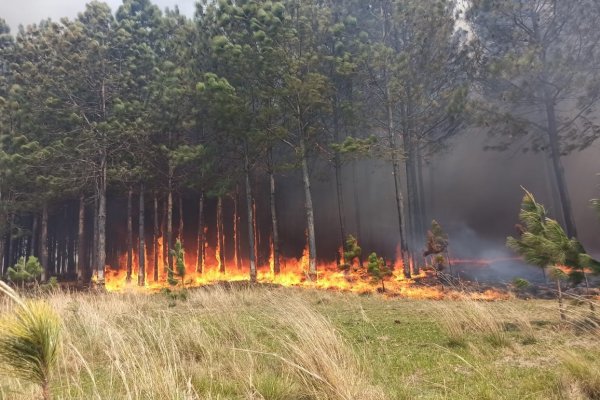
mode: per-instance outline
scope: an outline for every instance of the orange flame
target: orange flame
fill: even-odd
[[[380,283],[372,281],[366,270],[366,266],[361,267],[358,260],[352,260],[352,268],[345,272],[334,262],[319,262],[317,268],[318,272],[316,282],[308,278],[309,256],[308,244],[304,248],[302,256],[298,259],[281,257],[281,273],[275,276],[273,269],[274,262],[272,239],[269,261],[257,267],[257,281],[261,283],[271,283],[291,287],[306,287],[365,293],[379,292]],[[137,286],[139,270],[138,262],[139,258],[134,250],[134,269],[131,282],[126,281],[126,252],[118,258],[119,268],[106,267],[105,278],[105,286],[108,291],[115,292],[126,290],[137,290],[156,291],[170,286],[167,280],[162,257],[163,238],[159,237],[157,241],[159,260],[159,281],[153,281],[153,257],[146,247],[146,275],[145,286],[141,287]],[[428,277],[430,272],[424,270],[410,279],[405,278],[402,259],[397,257],[392,266],[392,276],[385,282],[386,294],[390,296],[397,296],[424,299],[438,299],[461,296],[455,292],[451,292],[437,285],[429,286],[415,284],[416,281]],[[195,251],[186,252],[186,273],[184,283],[185,287],[197,287],[222,282],[248,281],[250,272],[245,269],[230,268],[221,273],[218,247],[213,249],[206,244],[207,253],[215,254],[215,260],[205,259],[203,273],[196,273]],[[492,290],[475,294],[471,297],[480,300],[496,300],[506,298],[507,294]],[[344,249],[340,249],[341,257]]]

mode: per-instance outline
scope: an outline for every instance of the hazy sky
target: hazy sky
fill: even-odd
[[[41,20],[49,17],[56,21],[62,17],[68,17],[73,18],[80,12],[84,10],[85,4],[89,1],[83,0],[0,0],[0,18],[4,18],[10,26],[13,33],[16,31],[19,24],[25,25],[39,22]],[[189,16],[193,15],[195,7],[195,0],[153,0],[153,3],[158,5],[162,9],[167,7],[172,8],[177,4],[181,12]],[[108,3],[114,12],[122,2],[122,0],[103,0]]]

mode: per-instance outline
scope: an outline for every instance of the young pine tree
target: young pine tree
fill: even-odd
[[[391,270],[386,264],[384,259],[378,256],[374,252],[369,255],[368,259],[368,263],[367,272],[374,282],[380,282],[382,286],[382,292],[385,292],[385,281],[393,275]]]

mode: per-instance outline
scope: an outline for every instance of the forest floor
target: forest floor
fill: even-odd
[[[59,313],[63,322],[61,349],[52,381],[52,394],[55,399],[356,399],[575,399],[600,398],[600,330],[587,303],[567,301],[567,322],[561,322],[555,300],[512,300],[489,302],[466,300],[414,300],[301,289],[256,286],[252,288],[229,288],[217,287],[156,294],[128,293],[113,294],[63,293],[48,294],[47,299]],[[39,397],[39,390],[32,385],[0,375],[0,399],[33,399]],[[1,310],[7,311],[12,305],[2,298]]]

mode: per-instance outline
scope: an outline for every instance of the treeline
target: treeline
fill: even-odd
[[[457,2],[440,0],[281,0],[223,0],[199,4],[193,19],[172,10],[163,12],[148,0],[125,0],[114,14],[106,4],[93,0],[77,18],[21,27],[13,37],[5,23],[0,21],[0,206],[0,253],[2,272],[21,256],[38,255],[46,276],[71,273],[87,282],[95,270],[101,282],[107,259],[107,220],[111,202],[126,198],[126,237],[128,276],[132,275],[134,249],[152,248],[150,260],[139,259],[139,284],[144,284],[145,268],[152,268],[157,280],[159,258],[173,271],[172,249],[176,238],[183,240],[184,225],[183,198],[194,199],[198,212],[194,246],[197,272],[202,272],[205,256],[206,201],[215,201],[217,248],[224,249],[223,201],[233,198],[236,259],[247,257],[252,281],[257,277],[255,203],[257,188],[267,188],[275,274],[281,269],[277,212],[278,182],[283,172],[298,170],[302,178],[306,225],[298,228],[300,237],[305,229],[309,252],[309,274],[316,275],[317,257],[311,171],[316,159],[333,169],[340,246],[348,235],[347,221],[355,215],[344,207],[344,187],[353,183],[342,180],[342,166],[368,156],[388,161],[394,188],[398,237],[407,275],[418,262],[428,218],[425,202],[424,164],[444,148],[447,140],[470,124],[499,135],[501,149],[513,144],[549,154],[563,217],[569,234],[576,235],[561,162],[563,154],[589,146],[599,133],[594,113],[600,92],[597,68],[600,10],[594,1],[567,2],[514,0]],[[162,237],[165,242],[160,255],[157,241]],[[246,241],[241,247],[242,220]],[[134,210],[139,213],[134,227]]]

